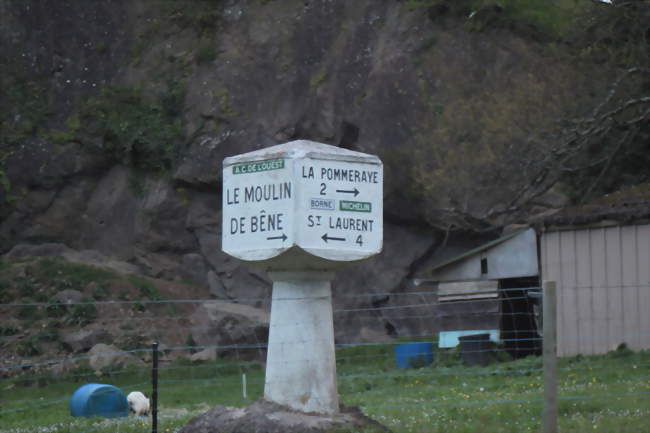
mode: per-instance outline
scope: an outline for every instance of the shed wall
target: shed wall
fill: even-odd
[[[432,274],[432,279],[441,282],[478,280],[497,280],[501,279],[534,276],[539,274],[537,254],[537,237],[534,229],[528,229],[516,236],[475,254],[469,256],[436,270]],[[487,273],[482,273],[481,264],[481,259],[487,259]]]
[[[558,293],[558,354],[562,356],[580,354],[600,354],[614,349],[623,342],[633,349],[650,349],[650,225],[630,225],[573,230],[544,232],[541,237],[541,258],[543,280],[556,280]]]

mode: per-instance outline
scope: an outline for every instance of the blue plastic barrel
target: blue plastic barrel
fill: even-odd
[[[74,417],[91,417],[96,416],[109,418],[122,417],[128,416],[128,404],[125,394],[118,388],[111,385],[92,383],[88,383],[78,388],[71,396],[69,403],[70,414]]]
[[[430,342],[419,342],[415,343],[406,343],[398,345],[394,347],[394,354],[397,368],[408,368],[419,367],[431,364],[433,362],[432,343]]]

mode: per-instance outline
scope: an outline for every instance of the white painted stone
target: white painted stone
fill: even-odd
[[[383,239],[383,165],[376,156],[304,140],[299,140],[224,159],[223,171],[223,224],[222,247],[225,252],[243,260],[252,261],[268,260],[296,247],[316,257],[329,261],[352,261],[366,258],[381,252]]]
[[[376,156],[309,141],[299,140],[224,159],[223,168],[222,250],[241,260],[249,261],[269,272],[273,282],[273,291],[264,393],[265,399],[303,412],[333,414],[339,411],[337,388],[331,293],[332,271],[349,262],[367,258],[381,252],[383,240],[383,165]]]
[[[336,369],[330,280],[334,277],[334,273],[313,271],[315,272],[273,272],[269,274],[274,281],[264,395],[265,399],[287,406],[299,411],[326,414],[338,413],[339,407],[336,380]]]

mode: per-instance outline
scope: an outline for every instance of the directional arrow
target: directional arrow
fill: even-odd
[[[287,237],[284,233],[280,236],[267,237],[267,240],[273,240],[282,239],[283,243],[287,238]]]
[[[356,187],[352,190],[336,190],[336,192],[343,193],[354,194],[355,198],[359,193],[359,192]]]
[[[320,238],[327,243],[329,239],[330,240],[340,241],[344,241],[346,240],[345,238],[331,237],[330,237],[326,234],[325,234]]]

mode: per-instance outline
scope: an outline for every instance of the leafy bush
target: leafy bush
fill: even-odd
[[[16,352],[19,356],[28,357],[38,356],[42,353],[42,349],[38,342],[38,339],[34,337],[30,337],[26,339],[19,342],[16,347]]]
[[[30,298],[33,293],[33,283],[24,277],[19,277],[14,280],[13,283],[14,288],[17,289],[19,295],[23,297]]]
[[[155,285],[146,279],[135,275],[129,275],[124,278],[128,281],[139,290],[139,295],[136,300],[157,300],[161,299],[159,292]],[[133,305],[133,309],[136,311],[143,312],[146,308],[146,304],[138,302]]]
[[[162,3],[161,8],[164,14],[175,24],[182,28],[190,28],[194,29],[200,34],[213,34],[216,32],[220,13],[218,6],[221,0],[203,0],[199,1],[191,0],[170,0]]]
[[[49,304],[45,307],[46,316],[52,318],[57,318],[65,316],[67,312],[66,307],[62,304],[57,301]]]
[[[42,280],[54,282],[61,289],[67,289],[71,288],[79,290],[83,289],[87,284],[94,281],[99,282],[113,279],[118,276],[114,273],[97,267],[73,263],[60,258],[45,258],[38,261],[36,265],[32,271],[35,278]]]
[[[38,310],[37,306],[33,305],[24,305],[19,308],[18,313],[18,317],[25,320],[33,320],[37,318],[38,316]]]
[[[65,320],[68,325],[73,325],[82,327],[87,325],[91,323],[96,320],[97,316],[97,312],[96,308],[94,304],[90,303],[90,299],[86,298],[82,298],[82,303],[71,306],[69,312],[66,317]]]
[[[620,343],[616,349],[616,350],[610,352],[609,355],[613,358],[627,358],[632,356],[636,353],[635,352],[629,348],[629,346],[625,343]]]
[[[188,335],[186,338],[185,345],[190,348],[190,353],[195,353],[198,351],[194,348],[197,344],[193,338],[194,337],[190,334],[188,334]]]
[[[179,106],[184,98],[181,91],[174,87],[159,102],[148,100],[139,88],[107,87],[100,92],[99,96],[89,99],[82,107],[79,115],[82,124],[86,125],[91,135],[102,136],[104,148],[112,158],[127,165],[149,171],[160,172],[169,170],[173,165],[176,155],[176,145],[182,141],[182,127],[180,119],[173,117],[183,109]]]
[[[92,287],[92,295],[95,300],[103,300],[107,298],[109,294],[108,289],[105,283],[98,283]]]
[[[55,342],[59,340],[59,332],[54,329],[45,329],[34,335],[35,339],[42,342]]]
[[[5,279],[0,279],[0,303],[6,303],[10,302],[11,298],[11,294],[10,291],[11,287],[11,283],[7,280]]]
[[[647,65],[650,58],[650,51],[648,25],[650,21],[650,3],[646,0],[639,0],[635,1],[617,1],[612,5],[601,5],[589,10],[581,17],[576,31],[572,33],[574,43],[589,57],[598,62],[610,62],[625,66]]]
[[[406,0],[405,5],[411,10],[426,9],[430,19],[435,20],[444,16],[451,16],[464,21],[468,30],[481,31],[490,28],[506,28],[516,33],[537,37],[542,36],[546,38],[555,39],[559,38],[566,34],[584,7],[574,0],[541,1],[537,0]]]
[[[142,299],[155,300],[161,299],[160,294],[157,289],[155,285],[145,278],[135,275],[129,275],[124,278],[128,281],[139,290],[139,294]]]
[[[18,327],[8,324],[10,325],[0,325],[0,336],[11,336],[16,334],[21,331]]]
[[[205,64],[213,62],[216,58],[217,54],[216,45],[215,41],[209,38],[202,38],[199,42],[197,50],[195,59],[198,64]]]

